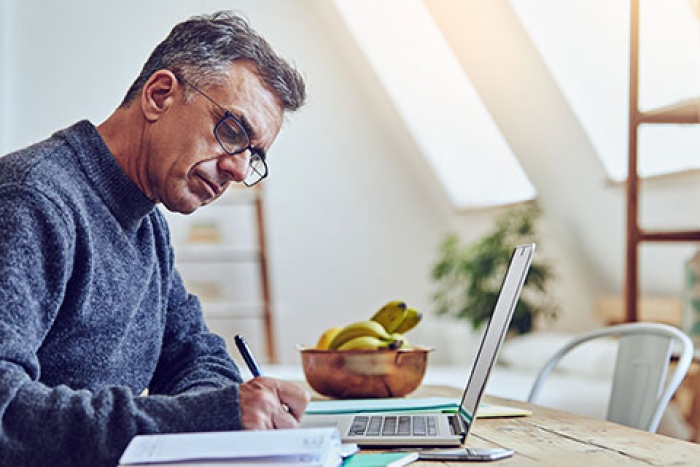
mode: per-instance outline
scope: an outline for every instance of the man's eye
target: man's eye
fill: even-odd
[[[246,138],[243,132],[236,126],[232,126],[228,124],[224,124],[219,127],[219,137],[224,140],[229,144],[233,145],[237,147],[242,145],[245,146],[247,145]]]

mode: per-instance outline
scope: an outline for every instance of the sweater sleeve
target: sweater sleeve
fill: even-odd
[[[237,367],[229,355],[223,338],[211,332],[204,321],[201,304],[196,296],[188,293],[181,277],[174,265],[174,253],[171,246],[168,226],[164,216],[156,209],[152,215],[156,232],[161,232],[163,246],[167,245],[162,264],[166,265],[165,280],[168,285],[166,322],[159,361],[154,375],[149,385],[149,389],[152,394],[174,395],[190,391],[222,387],[242,381]]]
[[[134,395],[128,387],[108,386],[98,391],[75,390],[63,385],[51,388],[30,379],[24,371],[11,363],[3,360],[0,364],[0,383],[3,389],[0,399],[0,414],[2,418],[2,432],[0,436],[0,465],[25,466],[114,466],[131,438],[138,434],[152,433],[230,430],[239,427],[239,422],[230,414],[235,413],[234,401],[238,400],[238,386],[234,385],[214,390],[205,390],[173,396],[157,396],[139,397]]]
[[[108,383],[96,389],[82,389],[66,384],[43,384],[39,354],[43,344],[54,328],[62,304],[70,292],[74,252],[69,239],[73,228],[56,205],[50,200],[30,190],[6,185],[0,192],[0,291],[0,465],[27,466],[113,466],[132,437],[142,433],[201,431],[239,429],[237,372],[222,354],[207,354],[222,343],[207,332],[201,321],[195,318],[198,306],[191,297],[174,303],[172,324],[167,324],[166,339],[176,339],[177,343],[163,348],[157,381],[164,395],[140,397],[130,387]],[[185,363],[177,364],[176,359],[186,355]],[[172,365],[176,370],[165,370]]]
[[[196,296],[187,293],[179,274],[173,269],[169,298],[166,328],[161,353],[154,377],[149,386],[151,393],[173,395],[188,392],[227,386],[234,382],[241,382],[240,373],[227,352],[225,342],[222,337],[210,332],[203,319],[200,302]]]

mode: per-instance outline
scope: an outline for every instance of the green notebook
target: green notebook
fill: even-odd
[[[407,465],[417,460],[418,460],[418,454],[414,452],[388,452],[386,453],[361,453],[353,455],[344,461],[343,467],[399,467]]]
[[[379,412],[428,412],[435,411],[451,413],[456,413],[459,406],[459,400],[445,397],[428,397],[424,398],[388,398],[364,399],[326,400],[310,402],[306,410],[306,414],[333,414]],[[481,402],[477,414],[478,418],[512,417],[532,415],[529,410],[499,405],[490,404]]]

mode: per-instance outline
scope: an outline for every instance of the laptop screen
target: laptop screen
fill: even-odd
[[[494,310],[487,325],[463,395],[460,407],[460,413],[466,425],[465,437],[469,433],[471,426],[490,374],[509,326],[534,254],[535,244],[518,245],[512,252],[507,271],[503,280]]]

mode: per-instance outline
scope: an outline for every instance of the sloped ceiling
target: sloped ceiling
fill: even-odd
[[[384,89],[401,116],[454,206],[461,210],[511,204],[534,199],[536,192],[460,64],[452,49],[435,23],[422,0],[334,0],[337,7]]]
[[[544,209],[549,230],[558,236],[569,252],[567,260],[576,262],[584,278],[605,293],[620,294],[624,276],[625,210],[624,185],[612,182],[599,158],[595,147],[511,5],[507,0],[476,0],[456,2],[452,0],[423,0],[425,5],[440,29],[494,121],[537,191],[537,199]],[[700,180],[695,173],[645,181],[642,199],[642,220],[649,225],[662,224],[666,229],[700,225],[700,215],[694,205],[700,193]],[[641,261],[642,292],[649,295],[661,294],[678,295],[682,287],[682,264],[692,254],[694,244],[645,246]]]
[[[626,206],[623,184],[611,183],[594,145],[542,59],[541,55],[507,1],[479,2],[452,2],[448,0],[425,0],[426,4],[485,102],[538,192],[540,202],[570,240],[570,247],[578,251],[580,260],[599,284],[610,293],[621,293],[623,280],[625,228],[624,223]],[[694,206],[700,193],[698,173],[684,173],[644,181],[642,186],[641,221],[645,226],[661,226],[668,229],[700,226],[700,217]],[[695,244],[647,244],[642,247],[641,271],[642,293],[679,296],[683,284],[682,275],[683,264],[692,254]],[[685,143],[688,153],[700,154],[700,143]],[[660,147],[662,155],[674,154],[670,144]]]

